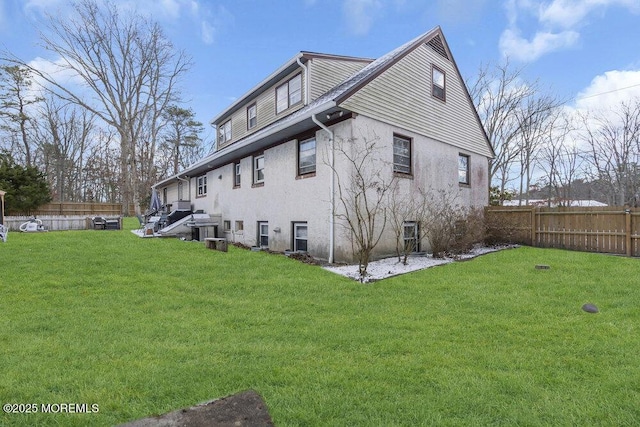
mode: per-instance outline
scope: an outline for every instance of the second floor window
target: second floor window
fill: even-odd
[[[298,153],[298,175],[302,175],[316,172],[316,142],[315,138],[312,138],[299,142]]]
[[[302,101],[302,77],[300,73],[294,77],[276,88],[276,114],[284,111],[292,106]]]
[[[206,174],[205,176],[201,176],[197,178],[197,196],[205,196],[207,193],[207,179]]]
[[[231,139],[231,120],[228,120],[228,121],[219,126],[218,133],[218,142],[219,144],[223,144],[230,141]]]
[[[253,128],[256,127],[257,123],[257,108],[256,104],[252,104],[251,106],[247,107],[247,128],[248,130]]]
[[[411,140],[407,138],[395,135],[394,134],[393,141],[393,171],[398,173],[409,174],[411,173]]]

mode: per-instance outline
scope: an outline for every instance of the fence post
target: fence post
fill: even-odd
[[[631,217],[631,210],[627,207],[624,212],[625,212],[625,235],[626,257],[632,257],[632,240]]]
[[[536,242],[536,209],[534,206],[531,210],[531,246],[536,247],[537,247]]]

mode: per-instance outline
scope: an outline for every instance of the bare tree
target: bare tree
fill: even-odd
[[[588,158],[591,169],[591,178],[598,181],[607,188],[606,195],[610,204],[614,205],[637,204],[640,191],[640,172],[639,168],[640,156],[640,99],[632,103],[622,102],[617,109],[607,114],[603,112],[595,113],[591,116],[586,115],[582,116],[583,139],[587,144],[589,148]]]
[[[119,163],[123,208],[127,209],[133,203],[139,212],[139,170],[136,166],[137,159],[136,152],[140,142],[155,140],[157,133],[156,121],[164,107],[175,100],[177,80],[189,69],[190,61],[184,53],[176,51],[171,43],[167,40],[158,24],[147,20],[139,14],[130,12],[121,14],[115,4],[107,2],[103,8],[94,0],[82,0],[74,5],[74,16],[49,16],[47,32],[40,35],[43,48],[60,58],[50,64],[57,70],[73,77],[68,81],[61,81],[59,73],[47,73],[38,69],[31,68],[46,84],[47,89],[63,99],[84,107],[115,129],[119,140]],[[24,66],[29,66],[13,57],[12,61]],[[81,82],[80,88],[72,82]]]
[[[54,97],[46,100],[41,110],[35,137],[38,144],[38,162],[48,179],[54,201],[85,201],[83,195],[83,187],[85,182],[84,171],[87,155],[91,147],[94,128],[94,116],[87,110],[76,107],[72,104],[60,104]]]
[[[102,129],[98,129],[94,137],[96,143],[92,145],[88,154],[83,171],[84,179],[83,192],[83,200],[99,202],[117,203],[120,197],[119,184],[121,180],[119,173],[118,162],[117,138],[112,131]]]
[[[366,281],[367,270],[372,252],[379,242],[384,232],[389,217],[388,196],[389,192],[393,190],[395,181],[390,164],[384,158],[378,137],[365,138],[336,141],[335,148],[337,162],[346,162],[348,173],[339,174],[335,168],[337,199],[342,209],[336,212],[336,217],[345,228],[346,232],[350,235],[355,256],[358,260],[360,281]]]
[[[1,129],[9,133],[14,146],[11,151],[14,158],[24,159],[26,167],[33,166],[33,146],[32,139],[30,134],[33,116],[35,112],[34,106],[44,99],[31,93],[31,71],[26,67],[19,65],[2,65],[0,69],[0,111]]]
[[[520,175],[519,185],[520,203],[522,203],[522,196],[524,191],[525,197],[525,204],[529,203],[529,191],[532,175],[539,156],[539,150],[547,133],[552,132],[554,124],[556,123],[554,119],[555,111],[562,104],[555,96],[534,94],[523,100],[523,105],[515,111],[518,122],[519,134],[517,140],[519,141]]]
[[[521,109],[524,102],[535,94],[537,83],[531,84],[523,81],[521,69],[512,69],[508,59],[504,64],[492,66],[486,65],[481,67],[475,79],[467,84],[472,99],[480,117],[488,137],[493,147],[496,157],[490,161],[489,174],[489,182],[497,185],[501,193],[505,192],[507,185],[512,178],[511,171],[520,154],[520,147],[517,140],[521,130],[521,123],[518,119],[516,113]]]
[[[573,198],[571,187],[573,183],[578,177],[582,163],[582,152],[569,136],[576,130],[572,117],[557,108],[554,115],[550,119],[553,123],[548,126],[545,132],[544,139],[539,151],[538,163],[544,174],[542,179],[548,190],[547,197],[549,207],[554,200],[560,205],[569,204]]]

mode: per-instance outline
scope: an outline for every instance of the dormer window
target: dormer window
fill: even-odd
[[[297,104],[302,101],[302,74],[297,74],[296,76],[276,88],[276,114],[280,113]]]
[[[255,103],[247,107],[247,129],[249,130],[257,126],[257,107]]]
[[[227,142],[231,141],[231,120],[228,120],[228,121],[224,123],[218,127],[218,144],[223,144]]]

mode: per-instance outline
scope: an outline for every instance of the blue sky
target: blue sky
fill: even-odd
[[[301,50],[375,58],[440,24],[464,79],[476,75],[481,64],[499,62],[508,57],[515,67],[524,67],[524,76],[570,101],[570,107],[607,106],[640,94],[640,0],[439,0],[427,2],[415,0],[116,0],[117,4],[137,8],[141,13],[148,14],[162,25],[168,38],[192,57],[194,65],[183,83],[183,95],[199,120],[205,123],[281,65]],[[68,13],[69,0],[0,0],[0,47],[29,62],[46,53],[37,47],[38,33],[46,13]]]

